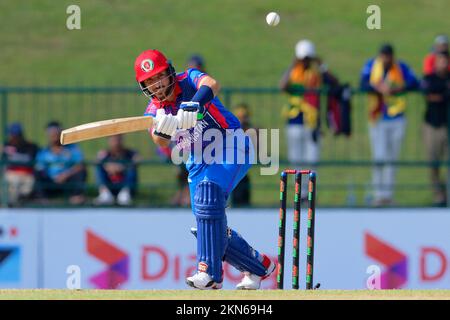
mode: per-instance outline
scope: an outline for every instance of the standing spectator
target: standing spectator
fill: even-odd
[[[24,137],[23,129],[20,123],[13,123],[8,127],[7,134],[7,141],[4,145],[1,154],[2,161],[6,161],[5,174],[5,178],[8,188],[8,204],[12,206],[18,205],[22,199],[25,199],[31,196],[35,184],[34,169],[34,162],[38,149],[37,145],[27,141]]]
[[[448,52],[440,52],[435,55],[435,71],[428,75],[423,80],[422,85],[425,96],[427,106],[425,114],[424,130],[423,133],[425,147],[427,152],[428,160],[435,163],[439,161],[443,161],[448,155],[448,129],[447,124],[450,99],[449,95],[450,89],[450,84],[449,57]],[[447,201],[446,197],[445,182],[441,181],[439,173],[439,166],[431,163],[430,178],[434,195],[434,206],[446,206]]]
[[[249,206],[251,203],[251,183],[250,178],[248,172],[234,189],[231,196],[231,202],[233,206]],[[249,129],[255,129],[255,135],[251,135],[252,142],[255,149],[256,154],[258,149],[257,134],[257,129],[252,127],[251,120],[251,116],[249,108],[247,104],[241,103],[234,108],[233,112],[241,123],[241,128],[245,132]]]
[[[289,94],[288,106],[283,110],[283,114],[287,121],[286,134],[287,132],[287,151],[288,160],[291,164],[296,165],[308,164],[310,168],[319,161],[320,153],[319,129],[320,121],[319,117],[320,113],[320,90],[324,84],[331,85],[338,81],[328,72],[327,67],[317,56],[314,44],[308,40],[301,40],[296,44],[295,51],[295,56],[290,66],[284,74],[280,82],[280,89]],[[306,195],[307,183],[301,183],[304,189],[302,193]]]
[[[404,113],[406,106],[406,101],[403,95],[404,91],[413,89],[418,86],[418,82],[412,70],[404,63],[395,59],[393,47],[389,44],[384,44],[380,50],[378,56],[367,61],[362,70],[360,84],[362,90],[368,91],[369,117],[369,131],[373,160],[375,164],[373,171],[374,206],[382,206],[392,204],[393,200],[393,191],[395,179],[395,166],[391,164],[385,164],[379,162],[389,162],[398,160],[405,131],[406,123]]]
[[[318,130],[319,124],[320,90],[322,85],[335,80],[327,70],[326,65],[322,64],[317,56],[314,44],[308,40],[300,40],[295,47],[295,57],[291,65],[284,74],[280,82],[280,89],[289,94],[289,102],[288,109],[283,112],[287,119],[287,128],[288,158],[289,162],[296,164],[304,162],[315,163],[319,160],[319,139]]]
[[[116,135],[108,138],[109,149],[99,151],[97,158],[98,162],[96,169],[96,177],[99,188],[99,195],[94,202],[99,205],[109,205],[114,203],[114,197],[117,196],[117,203],[120,205],[130,205],[132,202],[132,197],[135,195],[137,187],[137,167],[136,163],[138,159],[138,155],[136,151],[126,148],[124,144],[122,135]]]
[[[424,58],[423,65],[423,72],[424,76],[426,76],[434,72],[435,70],[435,66],[436,54],[440,53],[444,53],[449,51],[449,41],[447,36],[445,35],[439,35],[435,38],[433,47],[431,52]],[[448,69],[450,72],[450,65],[449,63]]]
[[[38,195],[45,200],[50,197],[61,195],[68,195],[70,203],[76,205],[81,204],[85,201],[84,192],[84,187],[86,179],[86,171],[83,162],[83,154],[76,144],[66,145],[61,145],[60,140],[61,126],[57,121],[52,121],[47,125],[47,129],[48,146],[40,151],[37,155],[36,163]]]

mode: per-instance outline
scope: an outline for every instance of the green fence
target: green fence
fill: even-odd
[[[41,146],[46,144],[45,127],[50,120],[58,120],[66,127],[94,121],[142,114],[148,101],[136,88],[126,87],[101,87],[97,88],[85,87],[5,87],[0,89],[1,116],[0,127],[0,140],[4,141],[4,135],[7,124],[18,121],[22,123],[27,138]],[[321,109],[322,127],[321,162],[317,165],[318,179],[319,206],[365,206],[370,204],[371,192],[371,168],[372,164],[368,134],[368,122],[366,100],[366,93],[354,92],[352,99],[352,133],[350,137],[334,136],[325,123],[326,109],[324,104]],[[394,163],[398,167],[395,191],[395,202],[401,206],[426,206],[432,203],[432,194],[422,134],[422,128],[425,103],[423,96],[419,91],[407,94],[407,129],[399,161]],[[162,160],[157,154],[155,146],[144,132],[128,134],[125,139],[126,145],[138,150],[144,160],[139,168],[139,193],[138,204],[144,206],[164,206],[170,204],[170,196],[176,188],[176,168]],[[224,88],[221,93],[221,99],[227,106],[232,107],[244,101],[250,107],[253,125],[259,128],[280,129],[280,168],[290,167],[286,160],[286,140],[284,136],[284,121],[281,115],[281,109],[288,99],[275,88]],[[252,206],[277,206],[278,176],[260,176],[259,167],[255,166],[250,172],[252,187]],[[85,142],[80,145],[89,164],[92,164],[98,151],[106,145],[105,138]],[[95,196],[93,168],[89,165],[89,175],[90,195]],[[6,185],[2,178],[2,204],[6,204]],[[444,170],[442,174],[448,176],[448,171]]]

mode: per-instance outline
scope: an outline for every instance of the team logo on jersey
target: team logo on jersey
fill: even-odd
[[[148,72],[154,69],[154,65],[153,61],[149,59],[146,59],[141,62],[141,68],[144,72]]]
[[[198,265],[198,271],[203,272],[207,272],[208,268],[208,264],[207,264],[204,262],[200,262]]]

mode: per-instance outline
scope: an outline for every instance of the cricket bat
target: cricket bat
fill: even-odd
[[[152,127],[153,121],[153,117],[149,116],[138,116],[136,117],[130,117],[113,119],[94,122],[89,123],[73,127],[62,131],[60,137],[60,141],[62,145],[109,136],[113,135],[147,130]]]

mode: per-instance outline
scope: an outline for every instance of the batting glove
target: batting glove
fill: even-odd
[[[192,128],[196,125],[198,117],[198,113],[200,109],[199,103],[197,102],[182,102],[180,105],[180,109],[179,109],[176,117],[178,120],[178,128],[183,130]]]
[[[174,136],[176,132],[178,125],[178,121],[176,117],[171,114],[165,114],[165,113],[164,109],[158,109],[155,118],[156,122],[154,134],[170,140],[172,136]]]

